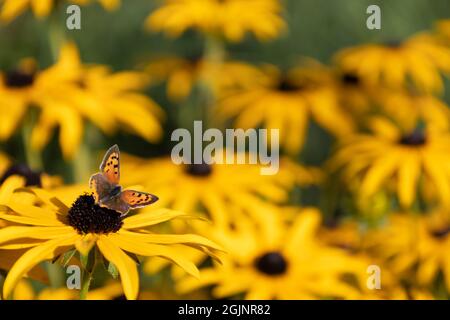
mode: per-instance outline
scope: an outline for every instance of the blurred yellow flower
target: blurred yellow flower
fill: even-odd
[[[144,70],[149,74],[154,84],[163,81],[167,81],[167,96],[174,101],[178,101],[186,99],[192,91],[195,85],[206,83],[212,90],[215,96],[220,96],[231,90],[237,86],[248,86],[261,78],[262,72],[257,68],[243,62],[235,61],[226,61],[222,63],[217,63],[205,60],[201,56],[188,57],[190,58],[167,57],[154,59],[149,63],[144,66]]]
[[[22,279],[17,284],[11,296],[11,300],[78,300],[78,295],[76,290],[71,290],[63,287],[59,288],[46,287],[37,293],[29,281]],[[87,295],[86,300],[114,300],[123,296],[123,292],[122,285],[117,281],[111,281],[98,288],[91,290]]]
[[[441,77],[442,72],[448,73],[450,70],[450,48],[432,35],[427,33],[420,33],[409,38],[403,42],[393,42],[385,44],[366,44],[345,49],[338,53],[335,58],[338,66],[346,72],[354,73],[372,85],[381,85],[396,89],[407,88],[411,82],[417,90],[423,92],[441,92],[443,89],[443,83]]]
[[[335,155],[331,160],[331,166],[333,170],[342,169],[342,176],[345,183],[364,201],[376,194],[381,189],[393,191],[398,197],[399,202],[402,207],[410,207],[416,199],[422,195],[424,190],[432,188],[436,191],[438,199],[445,205],[450,205],[450,173],[447,159],[450,155],[450,135],[446,132],[439,133],[429,130],[419,128],[412,131],[403,131],[384,118],[377,117],[370,120],[371,133],[364,133],[356,134],[344,140],[341,144]]]
[[[449,107],[445,102],[434,96],[429,94],[421,94],[416,92],[404,90],[387,90],[379,89],[374,99],[383,112],[395,120],[404,131],[413,131],[417,123],[422,122],[431,130],[446,131],[450,130],[450,111]]]
[[[52,104],[56,104],[58,100],[55,96],[56,92],[64,92],[64,90],[71,82],[76,80],[77,75],[76,71],[68,68],[65,64],[61,62],[41,71],[36,71],[36,66],[34,61],[30,59],[24,59],[19,65],[17,69],[0,73],[0,111],[2,115],[2,120],[0,128],[0,140],[6,140],[14,133],[25,116],[31,105],[38,105],[44,108]]]
[[[248,214],[230,209],[230,214],[233,218],[233,224],[226,228],[205,228],[204,233],[222,245],[227,253],[222,259],[223,265],[216,265],[200,269],[201,276],[199,280],[184,279],[178,280],[177,289],[182,293],[188,292],[206,286],[214,285],[212,293],[217,298],[231,297],[244,293],[245,299],[302,299],[325,298],[350,298],[358,296],[358,289],[343,279],[343,275],[347,273],[353,274],[356,267],[362,266],[361,261],[333,248],[321,243],[317,236],[321,220],[319,212],[313,208],[299,209],[298,214],[291,226],[287,226],[281,219],[282,214],[281,210],[270,206],[251,205]]]
[[[39,18],[45,17],[49,15],[52,10],[57,4],[54,3],[60,0],[0,0],[1,9],[0,10],[0,21],[8,23],[20,15],[29,8],[31,8],[35,16]],[[116,9],[120,4],[120,0],[97,0],[105,9],[110,10]],[[66,2],[81,5],[85,5],[93,2],[93,0],[71,0]]]
[[[438,35],[442,36],[447,40],[445,41],[450,41],[450,19],[444,19],[442,20],[438,20],[435,25]]]
[[[157,205],[165,206],[185,212],[197,212],[198,208],[205,209],[216,224],[227,223],[227,206],[231,204],[239,204],[245,199],[250,202],[258,202],[262,198],[270,202],[280,203],[288,200],[288,191],[294,184],[303,185],[317,183],[321,177],[316,168],[306,168],[290,163],[285,159],[281,162],[278,174],[272,175],[260,175],[261,166],[249,164],[200,164],[180,165],[174,164],[171,158],[147,159],[122,155],[122,158],[127,159],[122,166],[123,180],[127,185],[139,185],[156,193],[160,198]]]
[[[280,129],[280,143],[290,153],[298,153],[303,146],[308,126],[309,119],[312,118],[321,126],[338,136],[342,136],[352,132],[354,126],[350,117],[340,106],[336,90],[330,83],[330,75],[324,71],[322,67],[314,63],[301,67],[297,67],[283,74],[280,70],[272,66],[265,67],[265,73],[266,81],[260,81],[251,86],[239,90],[219,101],[218,116],[226,119],[235,117],[235,127],[244,128],[253,128],[262,125],[267,129]]]
[[[59,127],[59,140],[62,152],[65,158],[72,158],[78,149],[83,137],[84,120],[88,120],[107,134],[111,134],[118,129],[125,129],[142,137],[150,142],[157,142],[162,137],[162,129],[159,122],[164,118],[163,111],[156,103],[146,96],[138,92],[147,84],[147,76],[140,72],[126,71],[113,73],[105,66],[100,65],[86,66],[81,63],[77,49],[74,44],[66,44],[61,50],[58,62],[50,68],[36,74],[20,70],[2,75],[0,83],[0,109],[2,113],[2,125],[0,131],[0,139],[6,139],[10,137],[21,122],[27,111],[31,105],[38,107],[40,111],[38,119],[31,133],[31,147],[40,150],[47,145],[55,128]]]
[[[420,286],[432,287],[440,272],[442,273],[447,290],[450,291],[450,262],[448,258],[448,251],[450,247],[450,215],[447,209],[439,209],[421,216],[417,216],[410,214],[395,214],[391,215],[385,225],[371,232],[368,239],[374,253],[384,259],[387,263],[390,269],[394,270],[398,277]]]
[[[142,256],[160,256],[175,262],[183,268],[191,275],[198,276],[198,270],[194,264],[180,256],[170,246],[174,244],[184,244],[212,254],[215,250],[220,249],[214,243],[202,237],[195,235],[183,235],[155,234],[142,229],[186,214],[180,212],[163,209],[153,209],[123,218],[118,212],[97,206],[92,196],[86,194],[79,197],[70,207],[49,193],[41,189],[34,188],[27,191],[34,193],[45,205],[41,207],[14,202],[10,202],[0,210],[0,220],[13,222],[14,225],[0,229],[0,249],[13,250],[19,248],[29,248],[14,264],[9,271],[3,286],[3,297],[9,297],[15,286],[25,273],[44,260],[52,260],[75,247],[81,256],[87,256],[91,249],[98,249],[106,260],[114,264],[120,275],[125,296],[129,299],[136,299],[139,288],[139,278],[136,263],[128,254],[134,254]]]
[[[222,35],[227,39],[234,42],[241,41],[247,32],[252,32],[259,40],[269,40],[274,38],[280,34],[286,27],[285,23],[280,15],[281,9],[281,3],[277,0],[166,0],[163,5],[150,14],[145,23],[147,29],[155,31],[163,31],[173,37],[177,37],[189,29],[195,29],[208,34]]]

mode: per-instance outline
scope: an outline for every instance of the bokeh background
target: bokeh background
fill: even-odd
[[[200,224],[167,223],[151,232],[198,233],[225,246],[224,270],[209,258],[175,246],[183,256],[193,260],[207,280],[200,284],[166,262],[149,259],[140,265],[141,299],[187,298],[292,299],[337,298],[360,299],[448,299],[450,291],[450,209],[450,138],[450,93],[450,2],[446,0],[372,0],[266,0],[282,6],[274,13],[283,19],[285,26],[263,41],[250,32],[236,41],[190,28],[178,37],[169,37],[163,32],[145,30],[143,21],[171,1],[123,0],[116,10],[106,10],[97,1],[81,6],[81,30],[65,29],[67,2],[56,0],[50,15],[37,19],[29,8],[11,21],[0,25],[0,70],[4,76],[31,56],[42,71],[56,64],[57,46],[70,41],[76,44],[83,65],[107,65],[113,72],[146,71],[148,85],[136,90],[155,101],[164,110],[163,135],[159,141],[150,142],[141,135],[130,133],[120,124],[114,134],[108,135],[86,120],[79,150],[71,159],[63,156],[57,129],[39,154],[41,165],[36,168],[29,158],[37,153],[29,149],[24,120],[7,140],[0,141],[0,155],[8,157],[8,165],[27,164],[32,170],[54,178],[48,188],[64,201],[72,201],[87,187],[89,174],[96,173],[103,151],[117,143],[124,154],[123,183],[142,186],[161,197],[158,204],[211,219],[213,227]],[[233,108],[233,93],[244,98],[248,92],[256,93],[246,107],[258,109],[258,99],[277,102],[265,113],[267,122],[259,121],[255,127],[264,127],[270,119],[270,112],[289,121],[290,116],[283,106],[292,108],[292,118],[297,120],[296,106],[309,115],[305,133],[293,125],[287,136],[305,136],[304,145],[290,146],[282,136],[282,165],[278,175],[263,178],[252,166],[176,166],[168,159],[174,143],[169,140],[173,130],[182,127],[190,129],[193,120],[203,120],[211,127],[230,128],[236,125],[235,118],[223,116],[215,107]],[[426,79],[428,66],[443,84],[443,91],[420,85],[407,76],[396,88],[385,87],[382,78],[364,87],[364,76],[354,80],[337,54],[354,47],[363,52],[365,44],[380,70],[391,49],[399,63],[408,54],[422,57],[407,67]],[[160,59],[176,56],[190,62],[196,82],[189,96],[177,101],[167,93],[167,81],[158,81],[157,69]],[[22,283],[17,292],[37,292],[29,297],[74,299],[63,287],[63,271],[47,263],[45,267],[52,283],[48,286],[32,279],[32,289]],[[120,284],[110,281],[108,273],[103,270],[96,273],[92,298],[124,298]],[[216,60],[217,40],[219,44],[219,62],[240,61],[242,69],[224,71],[222,75],[213,68],[200,71],[215,78],[209,83],[196,74],[200,58]],[[366,287],[367,265],[380,265],[383,273],[383,290],[375,292]],[[367,7],[374,4],[381,8],[381,31],[366,28]],[[412,98],[397,104],[399,109],[379,108],[376,103],[405,92]],[[392,156],[399,150],[411,156],[412,170],[400,173],[404,156]],[[223,78],[234,85],[217,94],[214,82]],[[357,80],[356,93],[341,86],[344,72],[351,82]],[[108,105],[104,105],[97,120],[109,119]],[[355,96],[367,108],[350,106]],[[372,60],[355,59],[352,63],[372,65]],[[285,77],[292,70],[300,71],[285,83]],[[422,32],[430,37],[408,39]],[[327,112],[330,103],[338,102],[338,107]],[[3,125],[11,118],[0,115]],[[432,99],[414,106],[423,97]],[[393,118],[395,123],[395,130],[388,124]],[[413,170],[417,159],[419,175]],[[393,160],[397,169],[388,168]],[[30,175],[28,169],[18,174]],[[395,67],[384,71],[395,73]],[[8,267],[1,274],[7,276]],[[373,170],[380,161],[380,168]]]

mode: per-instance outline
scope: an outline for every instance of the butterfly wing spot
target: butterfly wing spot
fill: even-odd
[[[153,203],[157,201],[158,197],[148,193],[131,190],[126,190],[122,192],[121,197],[123,200],[129,204],[131,208],[139,208],[144,207]]]
[[[118,147],[119,146],[115,145],[109,149],[106,153],[100,167],[101,172],[105,174],[106,177],[111,183],[118,184],[120,180],[120,152]]]

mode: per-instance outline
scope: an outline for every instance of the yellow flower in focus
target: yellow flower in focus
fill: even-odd
[[[2,182],[0,184],[0,206],[14,201],[22,203],[32,203],[34,196],[27,194],[15,193],[16,189],[24,187],[26,182],[25,178],[15,175],[7,178]],[[0,249],[0,270],[9,270],[15,262],[25,251],[20,249],[16,250],[6,250]],[[39,266],[37,266],[28,272],[28,276],[42,282],[47,282],[48,278],[46,272]],[[5,221],[0,220],[0,230],[10,224]]]
[[[3,286],[3,296],[8,298],[24,274],[42,261],[55,259],[62,254],[74,248],[83,256],[87,256],[90,250],[98,249],[106,260],[114,264],[120,275],[125,296],[129,299],[137,299],[139,285],[139,278],[136,263],[129,255],[164,257],[176,263],[186,270],[191,275],[198,276],[198,270],[194,264],[180,256],[170,247],[175,244],[184,244],[212,254],[218,247],[212,242],[200,236],[188,234],[184,235],[156,234],[143,230],[145,228],[186,214],[177,211],[150,208],[132,216],[121,217],[120,213],[96,205],[93,196],[85,194],[81,196],[69,207],[60,200],[42,189],[28,189],[33,193],[44,203],[41,207],[14,202],[10,202],[1,207],[0,220],[15,223],[0,230],[0,249],[11,250],[19,248],[29,248],[26,252],[16,261],[9,271]]]
[[[36,17],[41,18],[48,16],[56,5],[55,2],[60,0],[0,0],[0,21],[7,23],[11,21],[23,13],[30,7]],[[120,4],[120,0],[97,0],[105,9],[109,10],[113,10],[117,8]],[[66,2],[70,4],[86,5],[93,2],[92,0],[71,0]]]
[[[259,40],[269,40],[275,38],[286,27],[285,23],[280,15],[281,9],[281,3],[277,0],[166,0],[162,6],[154,11],[147,19],[145,23],[146,28],[153,31],[163,31],[173,37],[177,37],[189,29],[195,29],[208,34],[220,34],[230,41],[237,42],[242,40],[247,32],[253,33]]]
[[[312,208],[301,209],[290,227],[281,220],[282,213],[277,208],[265,206],[258,206],[250,205],[248,214],[230,209],[233,220],[233,224],[226,228],[208,227],[203,232],[222,245],[227,253],[222,259],[223,265],[215,264],[211,267],[205,267],[200,270],[201,276],[199,280],[184,279],[178,280],[177,288],[181,294],[206,286],[213,286],[212,295],[217,298],[232,297],[243,293],[245,299],[303,299],[326,298],[350,298],[358,296],[358,290],[342,278],[345,273],[353,273],[356,266],[361,266],[361,262],[356,258],[352,258],[341,251],[322,244],[317,236],[321,220],[319,212]]]
[[[303,146],[310,118],[314,119],[318,124],[339,137],[351,133],[354,126],[348,114],[341,108],[336,90],[330,83],[330,75],[315,63],[302,67],[297,67],[284,74],[274,66],[265,68],[265,81],[256,82],[255,85],[238,90],[219,102],[218,113],[219,117],[230,118],[235,118],[235,127],[242,128],[253,128],[263,125],[266,129],[280,129],[280,143],[290,153],[298,153]]]
[[[433,189],[437,198],[445,205],[450,205],[450,168],[447,164],[450,153],[450,135],[446,132],[435,132],[431,130],[419,129],[407,132],[403,132],[390,122],[383,118],[374,118],[370,121],[371,133],[356,134],[343,141],[331,161],[332,170],[342,169],[341,174],[345,182],[363,201],[367,201],[382,189],[392,192],[397,195],[401,207],[410,207],[419,196],[428,189]]]
[[[417,90],[421,92],[441,92],[443,89],[443,83],[441,77],[441,72],[448,73],[450,70],[450,48],[432,35],[427,33],[420,33],[409,38],[403,42],[393,42],[386,44],[369,44],[348,48],[343,50],[336,55],[336,61],[340,68],[347,72],[354,73],[372,85],[378,86],[380,85],[397,89],[404,88],[408,88],[408,84],[412,83]]]
[[[199,56],[195,56],[186,58],[168,57],[155,59],[148,63],[144,68],[151,78],[153,83],[157,83],[163,81],[167,81],[167,96],[174,101],[178,101],[186,99],[192,91],[195,85],[205,83],[212,89],[214,96],[220,96],[225,94],[237,86],[248,86],[262,78],[262,72],[257,68],[243,62],[235,61],[226,61],[220,64],[208,61]]]

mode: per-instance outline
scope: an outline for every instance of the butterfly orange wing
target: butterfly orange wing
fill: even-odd
[[[114,145],[107,151],[100,166],[100,171],[104,174],[108,181],[114,184],[119,184],[120,178],[120,154],[118,146]]]
[[[124,190],[121,194],[121,199],[125,202],[131,207],[129,208],[139,208],[144,207],[153,203],[157,201],[158,197],[152,194],[144,192],[132,190]]]

